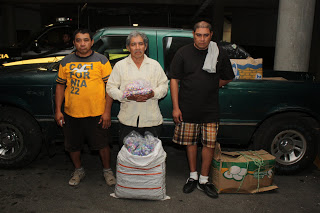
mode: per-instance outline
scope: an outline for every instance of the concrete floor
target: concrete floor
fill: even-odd
[[[275,176],[275,183],[280,189],[258,194],[220,194],[219,199],[212,199],[206,196],[203,192],[196,190],[190,194],[183,194],[182,189],[188,175],[188,167],[184,150],[169,146],[164,147],[168,155],[167,160],[167,174],[166,178],[167,188],[167,194],[172,199],[163,201],[129,200],[109,197],[114,190],[106,185],[103,179],[100,160],[98,155],[85,151],[83,155],[83,165],[86,170],[86,177],[79,186],[72,187],[67,184],[73,169],[71,162],[63,150],[62,143],[57,148],[57,153],[52,159],[42,153],[36,161],[26,168],[17,170],[0,170],[0,212],[113,212],[179,212],[183,213],[194,212],[235,212],[239,213],[262,212],[320,212],[320,171],[313,166],[300,174],[291,176]],[[115,163],[118,148],[116,145],[112,150],[113,168]]]

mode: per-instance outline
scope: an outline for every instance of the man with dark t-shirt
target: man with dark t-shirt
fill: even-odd
[[[215,42],[210,42],[213,34],[211,25],[203,20],[195,24],[193,31],[194,43],[185,46],[179,49],[175,55],[171,65],[169,76],[171,79],[170,84],[173,107],[172,115],[176,125],[174,133],[173,142],[182,145],[186,145],[186,149],[190,172],[190,176],[183,188],[183,193],[190,193],[197,187],[210,197],[217,199],[218,195],[213,185],[208,182],[208,177],[215,146],[219,122],[219,88],[229,83],[235,77],[227,54],[223,49],[219,49]],[[203,146],[201,172],[199,179],[196,166],[197,152],[197,142],[200,138]]]

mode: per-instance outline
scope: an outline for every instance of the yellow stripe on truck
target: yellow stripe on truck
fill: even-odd
[[[35,59],[23,60],[19,61],[11,62],[3,64],[3,66],[9,66],[22,65],[29,64],[46,63],[50,63],[59,61],[65,57],[66,56],[59,56],[55,57],[39,58]]]
[[[109,54],[109,60],[113,60],[126,57],[130,54]]]

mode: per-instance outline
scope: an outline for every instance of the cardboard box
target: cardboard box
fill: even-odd
[[[230,59],[231,63],[235,76],[236,79],[256,79],[261,80],[263,76],[263,72],[262,63],[263,59],[262,58],[254,59],[251,57],[246,58],[248,59]]]
[[[263,150],[255,151],[224,152],[221,152],[219,144],[217,144],[211,170],[211,179],[216,188],[218,193],[254,193],[266,191],[271,190],[279,188],[273,184],[274,171],[275,161],[275,157],[271,155],[267,152]]]
[[[314,161],[314,165],[316,165],[316,166],[320,171],[320,154],[318,154],[315,159]]]

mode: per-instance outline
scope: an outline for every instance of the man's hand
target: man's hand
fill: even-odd
[[[55,120],[59,127],[60,125],[62,128],[64,123],[65,125],[64,116],[61,112],[60,112],[56,112],[55,115]]]
[[[110,113],[103,113],[100,118],[99,124],[103,123],[102,124],[102,128],[105,129],[109,128],[111,125],[111,117]]]
[[[172,114],[174,122],[177,124],[181,123],[183,121],[182,114],[181,110],[179,109],[173,109]]]
[[[232,79],[230,80],[224,80],[220,79],[219,82],[219,88],[220,88],[226,85],[232,81]]]
[[[144,95],[132,95],[126,98],[129,100],[132,100],[138,102],[145,102],[149,99],[153,97],[154,97],[154,93],[152,90],[151,93]]]

